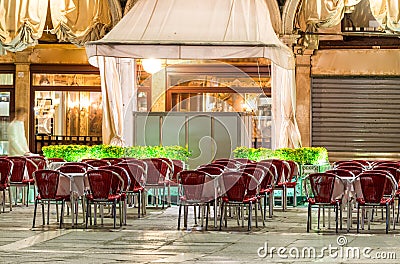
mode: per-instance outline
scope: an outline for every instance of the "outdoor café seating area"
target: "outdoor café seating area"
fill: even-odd
[[[298,205],[304,221],[304,233],[313,230],[320,232],[366,232],[376,225],[387,233],[394,230],[399,217],[399,161],[389,161],[345,160],[334,162],[327,171],[301,175],[301,167],[296,162],[277,159],[267,159],[256,162],[245,158],[227,159],[220,159],[189,169],[184,161],[165,158],[149,158],[145,159],[125,158],[84,159],[79,162],[68,162],[59,158],[46,158],[39,156],[30,157],[5,157],[0,159],[2,200],[2,212],[19,210],[18,202],[25,206],[33,206],[32,228],[38,228],[56,224],[60,228],[122,228],[147,215],[147,210],[163,211],[171,207],[176,209],[176,229],[189,230],[194,227],[204,230],[216,230],[227,231],[232,230],[251,231],[252,227],[268,229],[274,219],[274,212],[285,213]]]

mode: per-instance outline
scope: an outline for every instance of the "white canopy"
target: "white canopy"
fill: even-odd
[[[108,66],[113,61],[119,65],[120,58],[202,59],[257,58],[263,57],[268,58],[277,65],[275,69],[289,73],[278,75],[294,79],[294,57],[292,51],[278,39],[273,29],[266,0],[139,0],[129,12],[103,39],[85,44],[90,64],[99,67],[103,79],[102,86],[103,92],[115,94],[105,98],[116,98],[116,102],[104,101],[103,108],[106,112],[118,109],[111,105],[122,102],[123,90],[130,87],[121,86],[126,76],[119,75],[121,81],[107,80],[116,76]],[[123,120],[120,112],[105,115],[120,121],[111,123],[117,124],[111,140],[117,135],[118,141],[123,140]],[[294,81],[274,81],[282,87],[272,87],[272,92],[276,89],[290,89],[286,94],[292,94],[295,90]],[[294,118],[294,113],[278,113],[278,117],[274,115],[275,123],[286,116]],[[299,137],[292,144],[296,146],[300,143]],[[276,130],[275,138],[281,134],[281,130]],[[294,105],[294,98],[286,98]],[[284,143],[281,147],[285,147],[291,143]],[[110,130],[109,126],[102,130]],[[107,139],[102,139],[107,143]],[[276,142],[280,142],[279,138]]]

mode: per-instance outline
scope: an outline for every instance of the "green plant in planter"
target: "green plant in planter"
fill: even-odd
[[[273,156],[273,152],[271,149],[263,148],[254,148],[242,147],[238,147],[233,151],[234,155],[234,158],[246,158],[251,160],[258,161],[271,158]]]
[[[291,160],[299,163],[299,158],[298,158],[296,149],[288,148],[283,148],[275,150],[273,154],[274,158],[280,159],[283,160]]]
[[[233,152],[235,158],[246,158],[257,161],[265,159],[274,158],[285,160],[292,160],[300,164],[315,165],[319,165],[324,164],[328,162],[328,153],[326,149],[322,147],[306,147],[294,149],[288,148],[283,148],[273,151],[269,149],[263,148],[258,148],[258,149],[243,147],[237,147]]]
[[[54,145],[52,146],[46,146],[42,148],[44,156],[48,158],[62,158],[68,161],[78,161],[85,158],[96,158],[117,157],[115,158],[123,157],[146,158],[163,157],[187,161],[191,153],[185,148],[178,146],[141,146],[125,147],[106,145],[96,145],[92,146],[78,145]]]
[[[118,158],[123,157],[124,153],[124,148],[120,146],[105,145],[103,144],[101,145],[95,145],[90,147],[89,150],[89,156],[92,158]]]
[[[319,165],[324,164],[329,162],[328,159],[328,152],[326,148],[320,147],[302,147],[304,148],[300,148],[295,152],[299,152],[302,154],[297,154],[300,158],[300,159],[299,163],[309,165]]]
[[[90,146],[82,145],[54,145],[50,146],[46,146],[42,147],[42,150],[45,157],[50,158],[62,158],[67,161],[78,161],[84,158],[90,158],[89,151]]]

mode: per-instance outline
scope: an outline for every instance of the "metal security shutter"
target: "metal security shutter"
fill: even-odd
[[[392,78],[370,77],[358,77],[330,78],[312,77],[312,145],[326,147],[330,152],[375,153],[393,153],[400,152],[400,78]]]

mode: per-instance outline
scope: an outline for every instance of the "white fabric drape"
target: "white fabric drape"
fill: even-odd
[[[53,25],[52,33],[57,35],[58,40],[63,41],[67,41],[79,45],[84,45],[87,41],[101,39],[110,27],[112,22],[108,2],[103,0],[60,0],[58,1],[50,1],[51,16]]]
[[[247,1],[237,0],[138,0],[132,8],[122,19],[103,39],[85,44],[90,64],[97,66],[97,61],[111,62],[111,57],[120,58],[149,58],[172,59],[218,59],[241,58],[269,58],[275,64],[280,66],[273,72],[275,81],[271,91],[284,90],[279,99],[279,105],[289,103],[290,105],[275,109],[274,117],[280,125],[273,128],[276,132],[274,134],[279,136],[278,145],[284,147],[301,145],[297,125],[294,119],[294,100],[291,96],[295,93],[294,70],[294,56],[291,50],[279,40],[275,33],[271,22],[269,10],[265,0],[251,0]],[[119,89],[120,84],[113,80],[108,81],[107,78],[115,78],[116,71],[115,66],[110,63],[105,63],[100,70],[104,83],[108,85],[104,90],[111,94],[113,86]],[[104,111],[114,113],[113,115],[107,114],[110,121],[116,120],[118,108],[110,104],[108,97],[104,96]],[[117,128],[116,134],[120,135],[120,121],[115,121],[114,125],[104,122],[103,129],[107,130]],[[289,96],[288,102],[281,96]],[[104,135],[103,140],[107,143],[108,138]]]
[[[297,123],[295,114],[296,100],[296,92],[293,88],[295,85],[295,71],[290,69],[285,69],[273,63],[271,64],[271,87],[273,124],[272,149],[275,149],[289,147],[296,148],[301,147],[301,138]]]
[[[391,31],[398,32],[400,31],[400,0],[370,0],[370,8],[373,15],[383,28]]]
[[[132,100],[132,94],[135,89],[135,61],[132,59],[128,59],[108,57],[99,57],[97,61],[100,72],[101,79],[103,110],[103,126],[102,135],[104,144],[108,144],[121,146],[125,146],[125,132],[126,128],[124,122],[126,121],[124,117],[131,115],[131,107],[136,107],[130,104],[130,100]]]
[[[23,50],[28,47],[37,44],[37,41],[42,35],[45,24],[48,4],[48,0],[2,0],[0,3],[0,36],[1,46],[0,53],[5,55],[5,50],[15,52]]]

